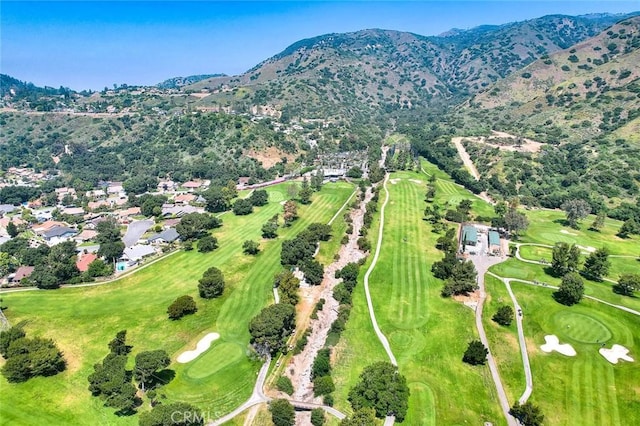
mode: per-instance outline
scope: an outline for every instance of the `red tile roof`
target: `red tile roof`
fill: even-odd
[[[77,262],[76,260],[76,265],[78,269],[82,272],[86,272],[88,270],[89,266],[93,261],[97,259],[97,255],[93,253],[88,253],[79,256]]]

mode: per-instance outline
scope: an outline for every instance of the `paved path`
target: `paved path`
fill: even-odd
[[[522,309],[518,303],[510,285],[511,279],[507,278],[503,278],[489,271],[490,275],[502,281],[505,285],[512,300],[516,316],[516,321],[519,343],[523,365],[525,376],[525,383],[526,381],[525,389],[519,400],[519,404],[524,404],[530,396],[533,390],[533,384],[531,368],[526,345],[526,340],[524,334],[522,323],[523,319],[523,313]]]
[[[491,352],[482,321],[482,315],[483,305],[486,298],[486,293],[484,283],[484,277],[490,266],[505,260],[504,258],[489,258],[485,256],[471,256],[470,258],[473,262],[477,271],[479,291],[480,291],[480,298],[475,310],[475,314],[476,326],[482,343],[489,351],[487,360],[492,378],[494,383],[501,408],[509,426],[518,426],[517,420],[509,414],[510,407],[509,402],[500,377],[496,362]]]
[[[385,208],[389,200],[389,193],[387,189],[387,182],[390,174],[386,174],[383,185],[385,192],[385,199],[380,211],[380,221],[378,237],[375,253],[372,261],[364,277],[364,286],[370,318],[375,332],[386,352],[391,362],[394,366],[397,366],[397,362],[386,337],[382,332],[379,327],[376,319],[370,292],[369,287],[369,277],[374,269],[378,260],[380,254],[382,243],[384,227]]]

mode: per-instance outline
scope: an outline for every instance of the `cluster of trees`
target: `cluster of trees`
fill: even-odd
[[[579,303],[584,294],[584,283],[582,278],[577,272],[569,272],[562,277],[560,286],[553,296],[560,303],[569,306]]]
[[[317,223],[312,223],[308,228],[297,235],[294,239],[283,242],[281,252],[281,264],[288,267],[298,266],[304,274],[306,281],[312,285],[318,285],[322,280],[324,273],[324,268],[318,261],[313,258],[317,245],[321,241],[328,241],[331,237],[332,227],[329,225]]]
[[[114,218],[109,218],[98,223],[96,227],[97,233],[96,241],[100,246],[97,254],[105,259],[110,264],[121,257],[124,251],[125,247],[124,243],[121,239],[119,226]]]
[[[440,236],[437,240],[436,244],[436,248],[443,251],[445,255],[443,259],[435,262],[432,266],[431,270],[435,277],[445,280],[445,283],[441,293],[443,297],[449,297],[453,295],[466,295],[477,288],[477,273],[475,267],[471,261],[461,261],[456,258],[457,246],[456,232],[455,228],[448,228],[444,235]]]
[[[257,353],[264,355],[269,354],[273,355],[286,350],[286,341],[295,328],[295,309],[292,304],[278,303],[266,307],[250,321],[249,328],[251,339],[250,341]]]
[[[343,281],[335,286],[333,292],[333,297],[339,302],[338,315],[332,324],[327,339],[328,342],[332,341],[337,342],[345,328],[352,308],[352,294],[356,286],[359,273],[360,264],[356,263],[349,263],[335,273],[335,277]]]
[[[279,216],[280,215],[276,214],[263,225],[261,229],[262,234],[262,238],[272,239],[277,237],[277,231],[279,227],[278,222]]]
[[[93,396],[102,398],[106,407],[116,408],[118,414],[131,414],[141,402],[137,395],[136,386],[132,383],[132,379],[137,382],[142,392],[144,393],[165,384],[160,371],[169,366],[170,360],[165,350],[144,351],[136,354],[134,367],[132,371],[126,369],[129,355],[133,347],[126,344],[126,329],[116,333],[115,337],[108,345],[110,352],[101,363],[94,364],[94,372],[88,376],[89,390]]]
[[[640,291],[640,274],[622,274],[619,279],[617,283],[613,287],[613,291],[619,294],[627,296],[633,296],[635,291]]]
[[[275,426],[295,426],[295,409],[289,401],[285,399],[273,399],[269,404],[269,410],[271,413],[271,417],[272,421]]]
[[[505,228],[512,236],[517,237],[520,232],[524,232],[529,226],[529,222],[525,214],[518,212],[516,198],[514,201],[509,204],[505,202],[500,202],[495,205],[494,210],[497,216],[496,218],[492,219],[492,226],[499,228]]]
[[[363,216],[363,224],[359,233],[360,236],[357,241],[359,249],[365,252],[371,250],[371,243],[368,238],[368,233],[373,221],[373,215],[378,211],[379,193],[379,187],[372,187],[373,195],[370,201],[365,205],[365,212]],[[366,187],[363,183],[361,187],[361,191],[359,195],[360,202],[364,197]],[[349,216],[349,222],[351,219]]]
[[[23,382],[33,377],[54,375],[65,370],[66,362],[61,351],[57,347],[53,340],[36,337],[27,339],[22,323],[0,332],[0,354],[7,360],[1,370],[4,377],[11,383]]]
[[[203,426],[205,421],[205,416],[195,407],[189,404],[180,402],[165,404],[158,403],[153,406],[152,410],[141,414],[139,421],[139,426]],[[154,391],[149,391],[148,394]]]
[[[182,318],[183,316],[197,312],[197,308],[196,304],[194,300],[191,296],[185,295],[179,297],[170,304],[167,310],[167,312],[169,319],[176,320]]]
[[[209,212],[214,213],[218,213],[226,211],[230,209],[232,200],[237,197],[237,192],[235,180],[229,180],[224,186],[212,184],[208,189],[201,194],[205,201],[205,209]]]
[[[544,420],[544,416],[539,408],[535,405],[529,401],[528,401],[523,404],[517,402],[510,408],[509,413],[518,420],[521,425],[526,426],[541,426]]]
[[[330,361],[331,351],[329,348],[324,348],[319,350],[312,364],[311,378],[314,386],[314,396],[323,396],[323,401],[325,405],[333,406],[333,399],[332,392],[336,389],[331,374],[331,365]]]
[[[363,416],[362,410],[373,409],[377,418],[384,418],[388,416],[395,416],[397,422],[403,422],[408,408],[408,401],[410,393],[405,377],[399,373],[397,367],[388,362],[377,362],[365,368],[360,375],[359,380],[349,393],[348,399],[354,411],[354,415],[344,424],[353,425],[362,423],[354,423],[354,418]],[[362,424],[375,424],[373,422]]]

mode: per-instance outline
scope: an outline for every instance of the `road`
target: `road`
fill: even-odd
[[[483,305],[486,298],[486,293],[484,283],[484,277],[490,267],[506,259],[499,257],[492,258],[484,256],[470,256],[470,260],[472,260],[477,270],[478,282],[480,297],[475,310],[475,314],[476,326],[482,343],[489,351],[487,360],[492,378],[494,383],[501,408],[509,426],[518,426],[517,420],[509,414],[510,407],[509,402],[500,377],[496,362],[491,352],[482,321],[482,315]]]

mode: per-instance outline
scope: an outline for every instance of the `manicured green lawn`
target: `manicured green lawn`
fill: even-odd
[[[555,302],[551,297],[549,289],[535,288],[517,283],[512,286],[525,314],[525,332],[528,342],[534,381],[533,399],[543,410],[548,424],[614,425],[640,424],[640,401],[638,397],[640,341],[639,342],[640,317],[587,300],[571,307],[566,307]],[[539,349],[546,334],[556,334],[562,343],[570,343],[577,352],[577,357],[566,357],[557,353],[546,354]],[[603,342],[609,347],[614,344],[620,344],[628,348],[635,362],[621,362],[616,365],[610,364],[597,352]]]
[[[442,256],[434,247],[437,236],[422,219],[427,176],[423,173],[399,172],[392,174],[391,179],[399,179],[395,184],[389,183],[390,199],[385,215],[385,225],[381,256],[370,278],[370,287],[377,318],[382,330],[387,336],[398,360],[400,372],[406,376],[411,392],[406,424],[457,424],[488,421],[498,424],[504,424],[487,367],[471,367],[460,361],[468,341],[476,337],[473,311],[458,302],[440,297],[441,282],[430,275],[431,264]],[[336,405],[348,412],[347,393],[364,367],[375,361],[386,360],[386,356],[371,327],[361,282],[354,292],[354,308],[342,339],[338,346],[334,376],[337,382]],[[374,243],[377,236],[377,222],[373,221],[371,238]],[[361,269],[362,278],[368,264]],[[380,204],[385,200],[382,190]]]
[[[33,379],[23,384],[10,385],[1,378],[2,393],[0,415],[3,421],[16,424],[135,424],[138,417],[117,417],[88,392],[86,378],[92,370],[92,365],[108,354],[107,343],[119,329],[128,329],[128,342],[134,346],[133,354],[144,350],[165,349],[173,359],[185,350],[193,349],[200,338],[212,330],[222,335],[201,358],[189,364],[172,363],[170,367],[177,375],[162,391],[168,399],[194,403],[213,417],[230,411],[250,395],[259,365],[250,361],[245,355],[249,338],[247,326],[250,319],[264,306],[272,302],[272,278],[281,268],[279,261],[281,241],[292,237],[313,222],[326,223],[341,206],[353,191],[352,184],[337,183],[325,185],[321,192],[314,195],[312,205],[299,207],[300,218],[291,228],[281,228],[279,239],[261,242],[261,253],[255,257],[242,254],[241,244],[247,239],[260,240],[260,227],[273,215],[282,211],[280,203],[286,196],[286,188],[281,185],[268,188],[271,202],[248,216],[238,217],[230,213],[223,215],[223,227],[214,231],[221,247],[212,253],[180,252],[117,282],[103,286],[17,293],[3,295],[3,303],[10,308],[5,313],[12,324],[27,319],[26,331],[31,335],[40,335],[53,338],[64,352],[69,364],[67,371],[54,377]],[[197,281],[205,269],[215,265],[223,271],[227,285],[223,297],[210,301],[200,299],[197,294]],[[168,321],[165,308],[177,297],[186,294],[194,296],[200,311],[179,321]]]

